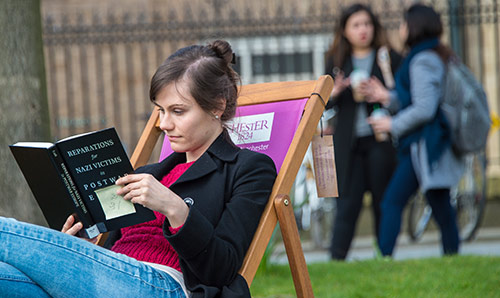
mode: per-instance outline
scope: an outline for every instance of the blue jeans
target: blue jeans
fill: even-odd
[[[401,158],[388,186],[385,192],[381,207],[381,219],[379,235],[379,247],[382,255],[387,256],[392,255],[401,226],[402,214],[403,210],[412,194],[416,192],[418,188],[418,181],[413,168],[410,153]],[[432,214],[440,229],[443,252],[445,254],[454,254],[458,252],[459,244],[459,237],[456,219],[456,213],[450,202],[449,189],[433,189],[426,192],[425,196],[432,209]]]
[[[155,269],[132,258],[108,250],[78,238],[51,229],[0,217],[0,297],[185,297],[180,284],[165,272]]]

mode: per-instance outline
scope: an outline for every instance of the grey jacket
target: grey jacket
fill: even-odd
[[[443,87],[445,72],[445,66],[440,57],[433,50],[427,50],[417,54],[410,63],[409,72],[412,104],[403,110],[398,110],[398,106],[397,93],[391,92],[391,101],[389,109],[398,111],[392,120],[392,126],[391,133],[393,137],[398,138],[405,135],[414,129],[432,120],[436,113],[443,95]],[[457,184],[463,172],[464,164],[462,157],[455,155],[450,147],[445,150],[439,160],[434,164],[432,169],[430,169],[427,161],[427,152],[424,138],[419,141],[411,145],[411,151],[412,164],[420,184],[421,191],[425,192],[430,189],[449,188]]]

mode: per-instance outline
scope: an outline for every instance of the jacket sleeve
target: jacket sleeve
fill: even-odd
[[[263,210],[266,205],[276,177],[276,172],[273,161],[265,155],[247,151],[245,160],[237,162],[237,167],[232,182],[232,195],[230,199],[225,205],[220,219],[216,227],[196,209],[192,207],[185,223],[179,232],[174,235],[170,235],[168,229],[164,229],[165,235],[171,244],[188,267],[196,276],[202,284],[219,287],[230,284],[237,275],[259,222]]]
[[[432,120],[435,116],[443,90],[444,65],[438,55],[430,51],[426,51],[416,55],[411,61],[409,70],[410,80],[410,91],[412,103],[407,107],[401,110],[393,117],[391,133],[396,137],[400,137],[421,126]]]
[[[389,110],[389,111],[392,115],[397,113],[399,110],[399,102],[397,92],[396,90],[389,90],[389,100],[388,104],[384,105],[385,108]]]

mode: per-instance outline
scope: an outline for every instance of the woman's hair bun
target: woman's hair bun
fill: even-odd
[[[211,43],[207,46],[215,52],[216,56],[225,60],[227,64],[230,64],[233,60],[233,52],[231,47],[229,43],[223,40],[216,40]]]

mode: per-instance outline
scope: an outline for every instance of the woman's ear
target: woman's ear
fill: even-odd
[[[219,115],[219,119],[222,116],[225,111],[226,107],[226,99],[222,98],[220,99],[219,100],[219,106],[218,108],[213,110],[212,113],[214,113],[214,115]]]

